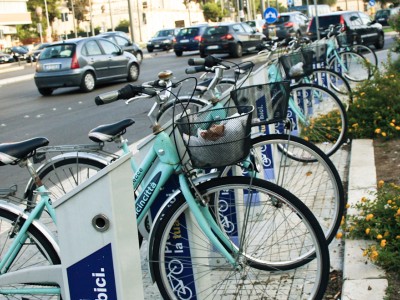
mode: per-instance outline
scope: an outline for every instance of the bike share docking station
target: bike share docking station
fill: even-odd
[[[103,300],[126,299],[144,299],[140,256],[135,211],[130,161],[131,154],[127,154],[105,168],[54,203],[57,219],[64,285],[63,298],[72,300],[89,299]]]

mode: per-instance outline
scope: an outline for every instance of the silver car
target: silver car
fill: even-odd
[[[79,87],[84,92],[89,92],[94,90],[97,83],[123,79],[130,81],[135,81],[139,78],[140,68],[136,58],[133,54],[124,51],[116,44],[108,40],[98,37],[90,37],[86,38],[82,38],[66,40],[61,42],[55,43],[43,50],[40,55],[37,64],[34,79],[39,92],[45,96],[51,95],[55,89],[65,87]]]

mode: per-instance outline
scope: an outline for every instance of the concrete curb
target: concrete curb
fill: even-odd
[[[385,277],[385,272],[380,268],[370,262],[362,255],[363,249],[365,249],[370,241],[360,240],[353,240],[345,239],[343,270],[343,275],[342,300],[362,300],[369,299],[380,300],[385,298],[388,283]],[[351,206],[359,202],[361,198],[376,190],[377,185],[373,145],[371,140],[362,139],[352,141],[349,171],[348,202]],[[348,215],[358,215],[358,211],[349,208]]]
[[[6,79],[0,80],[0,86],[6,85],[12,83],[14,83],[27,80],[32,79],[34,78],[34,74],[26,74],[28,75],[19,76]]]

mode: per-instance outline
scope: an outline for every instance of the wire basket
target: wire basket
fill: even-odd
[[[326,63],[327,53],[327,45],[324,43],[315,43],[310,45],[309,45],[302,48],[302,51],[311,51],[313,55],[312,60],[314,64]]]
[[[214,109],[186,115],[176,121],[177,128],[182,136],[184,144],[188,152],[193,168],[217,168],[235,164],[241,161],[248,156],[251,146],[251,124],[252,114],[254,107],[250,106],[242,107],[229,107]]]
[[[284,55],[278,58],[283,68],[287,79],[293,79],[297,80],[303,77],[311,75],[313,68],[312,64],[313,60],[313,53],[310,51],[299,51],[288,54]]]
[[[237,107],[248,105],[254,106],[256,108],[257,116],[257,122],[253,122],[253,125],[263,125],[275,123],[283,121],[287,118],[288,105],[290,93],[290,81],[282,81],[278,82],[242,87],[231,92],[231,98]]]
[[[352,46],[354,42],[355,36],[346,34],[340,34],[336,36],[336,40],[338,44],[339,48],[345,48],[350,47]]]

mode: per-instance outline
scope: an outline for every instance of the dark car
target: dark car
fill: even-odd
[[[295,36],[300,37],[306,34],[308,26],[309,20],[307,16],[302,13],[298,12],[290,12],[286,13],[280,13],[277,19],[274,23],[269,25],[269,30],[275,32],[275,36],[280,40],[288,38]]]
[[[179,30],[178,28],[175,28],[171,29],[164,29],[157,31],[157,33],[147,42],[147,46],[146,47],[148,51],[148,52],[152,52],[155,50],[162,50],[167,51],[173,48],[175,36],[178,34]]]
[[[199,44],[201,37],[208,25],[209,24],[203,24],[205,25],[200,25],[181,28],[175,38],[174,45],[174,51],[177,56],[182,56],[184,51],[194,51],[199,50]]]
[[[244,52],[256,51],[265,39],[265,35],[252,29],[248,24],[244,22],[238,23],[220,23],[222,24],[207,27],[202,37],[199,47],[200,56],[204,57],[211,54],[215,54],[226,53],[233,57],[241,57]]]
[[[5,48],[4,52],[8,54],[12,55],[15,61],[22,60],[26,60],[26,59],[28,55],[28,50],[25,48],[21,46],[12,46],[14,47],[6,48]]]
[[[43,43],[36,45],[32,50],[28,52],[28,55],[26,59],[27,62],[33,62],[37,61],[39,55],[44,48],[52,44],[50,43]]]
[[[15,61],[12,55],[6,53],[0,52],[0,64],[6,63],[10,63]]]
[[[97,36],[102,37],[111,41],[115,43],[119,46],[125,51],[129,52],[136,56],[138,62],[141,63],[143,59],[143,54],[142,50],[138,44],[131,42],[129,38],[122,32],[105,32],[107,33],[102,33]]]
[[[397,8],[385,9],[377,10],[374,19],[374,20],[384,26],[388,26],[389,24],[388,22],[389,18],[396,14],[398,14],[400,10],[400,7],[395,7]]]
[[[340,28],[339,30],[345,33],[349,36],[355,36],[357,42],[366,45],[374,45],[378,49],[382,49],[384,46],[384,33],[381,24],[371,20],[367,14],[359,11],[340,11],[318,16],[320,38],[326,37],[330,25],[335,25]],[[307,36],[312,40],[317,40],[316,17],[313,17],[309,25]]]
[[[135,81],[138,79],[140,70],[139,65],[135,56],[129,52],[125,52],[117,45],[109,40],[98,37],[87,37],[67,40],[53,44],[45,48],[41,53],[38,60],[34,77],[35,83],[40,93],[45,96],[50,95],[57,88],[78,86],[82,91],[87,92],[93,91],[97,83],[123,79],[130,81]]]

